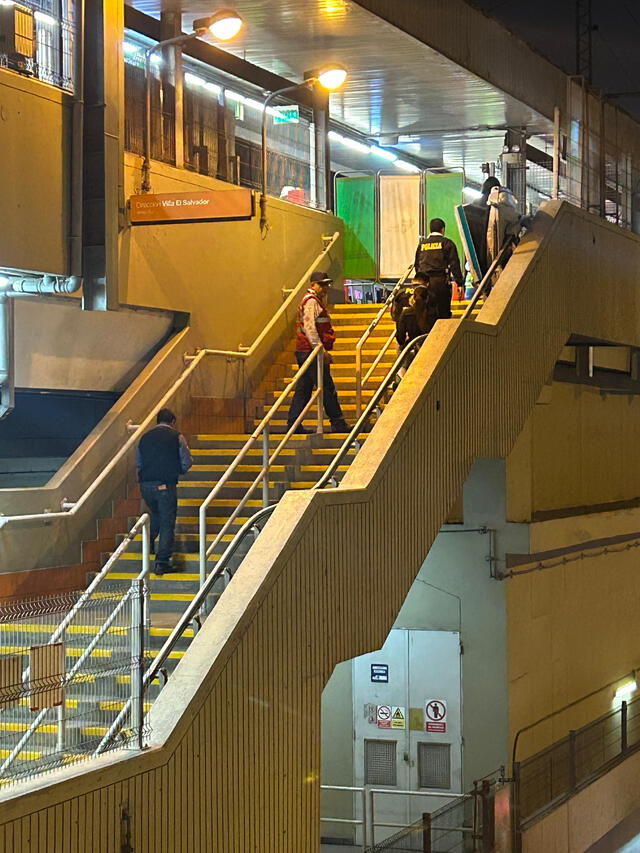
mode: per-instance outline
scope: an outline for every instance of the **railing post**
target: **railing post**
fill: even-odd
[[[626,752],[628,747],[628,706],[626,701],[622,701],[620,710],[621,716],[621,753]]]
[[[321,348],[317,356],[317,375],[318,401],[317,434],[323,434],[324,409],[324,357],[325,359],[324,349]]]
[[[374,794],[374,790],[370,788],[368,791],[368,797],[369,805],[367,817],[368,819],[368,835],[370,846],[375,848],[375,835]]]
[[[576,785],[576,730],[570,730],[569,733],[568,775],[569,785],[569,792],[574,792]]]
[[[367,815],[367,789],[363,787],[361,793],[361,797],[362,801],[361,805],[362,809],[362,849],[363,853],[366,853],[369,847],[369,837]],[[371,845],[373,847],[373,841]]]
[[[142,564],[143,576],[145,577],[149,574],[150,568],[150,519],[148,516],[143,524],[141,533],[142,539]]]
[[[63,753],[65,749],[66,737],[66,721],[65,717],[66,697],[66,685],[63,689],[63,702],[56,708],[57,720],[57,727],[56,750],[59,753]]]
[[[130,726],[134,736],[131,742],[137,749],[142,749],[144,744],[143,731],[144,712],[143,695],[144,653],[144,580],[133,580],[131,588],[131,616],[130,631],[131,653],[131,695]]]
[[[263,445],[262,462],[264,471],[263,475],[262,490],[262,499],[263,507],[267,507],[269,504],[269,459],[270,455],[269,448],[270,430],[268,422],[264,427],[263,432]]]
[[[432,853],[432,834],[431,832],[432,822],[430,813],[423,813],[422,817],[423,835],[423,848],[422,853]]]
[[[519,853],[521,836],[520,833],[521,785],[520,762],[513,761],[512,770],[513,777],[510,791],[511,803],[511,818],[512,848],[515,853]]]
[[[495,816],[490,794],[491,790],[491,783],[487,780],[483,780],[480,793],[481,799],[482,817],[481,836],[483,853],[490,853],[494,846],[495,840]]]
[[[356,420],[360,417],[362,408],[362,356],[360,342],[356,346],[355,376],[356,386],[356,409],[355,414]]]
[[[206,538],[206,522],[207,508],[206,501],[199,507],[199,585],[201,589],[204,585],[206,580],[207,547]],[[203,611],[205,610],[203,604]]]

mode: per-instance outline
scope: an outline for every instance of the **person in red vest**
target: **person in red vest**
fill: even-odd
[[[331,422],[331,433],[348,433],[351,429],[344,419],[330,370],[331,353],[335,340],[335,334],[326,305],[327,292],[333,281],[323,272],[313,272],[310,278],[310,286],[299,307],[296,324],[296,348],[295,355],[298,366],[302,365],[316,346],[322,342],[324,351],[323,395],[325,411]],[[297,383],[288,416],[288,428],[292,426],[309,400],[316,385],[317,371],[315,365],[311,365]],[[300,424],[296,430],[297,434],[311,432]]]

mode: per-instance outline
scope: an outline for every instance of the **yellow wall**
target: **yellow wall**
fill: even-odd
[[[69,233],[69,148],[70,96],[46,84],[31,80],[11,71],[0,69],[0,207],[2,224],[0,228],[0,266],[62,274],[67,274]]]
[[[546,388],[533,410],[508,459],[507,469],[508,487],[508,518],[512,521],[529,521],[535,513],[571,507],[589,507],[616,501],[632,500],[640,495],[640,396],[604,395],[597,388],[555,382]]]
[[[601,546],[587,546],[589,541],[640,531],[640,510],[634,509],[541,522],[530,527],[530,551],[540,554],[543,563],[559,564],[538,571],[526,572],[538,563],[538,559],[513,570],[522,573],[505,581],[507,599],[508,669],[511,744],[517,730],[597,690],[596,695],[542,724],[521,739],[518,757],[523,758],[610,710],[616,687],[640,665],[640,622],[637,615],[640,587],[637,547],[624,547],[629,543],[609,543],[606,555]],[[572,546],[581,542],[586,556],[577,553],[543,554],[548,550]]]
[[[120,255],[121,285],[120,299],[122,303],[190,312],[195,332],[203,345],[226,349],[250,345],[282,303],[282,289],[293,287],[322,248],[321,235],[342,231],[342,221],[334,216],[275,199],[269,199],[270,230],[263,240],[257,216],[248,221],[161,225],[129,227],[121,235]],[[234,189],[233,185],[153,162],[152,187],[154,192],[194,191],[201,189]],[[135,192],[140,180],[140,158],[127,153],[125,161],[125,184],[126,198]],[[339,281],[342,273],[341,249],[329,271]]]

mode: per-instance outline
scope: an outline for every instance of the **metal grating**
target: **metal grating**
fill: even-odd
[[[450,789],[451,785],[450,750],[450,744],[441,743],[419,742],[418,747],[418,765],[419,787],[429,789]]]
[[[397,742],[389,740],[367,740],[365,742],[365,785],[397,786],[396,748]]]

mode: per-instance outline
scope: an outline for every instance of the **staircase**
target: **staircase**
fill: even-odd
[[[174,561],[183,571],[148,578],[150,625],[146,658],[155,657],[199,587],[198,544],[198,511],[201,503],[247,441],[249,430],[244,433],[206,433],[192,435],[189,441],[195,463],[179,484]],[[294,435],[270,473],[269,492],[270,502],[277,502],[286,490],[313,488],[345,440],[345,434],[329,434],[330,422],[325,418],[325,434]],[[337,339],[333,354],[332,373],[345,418],[351,425],[356,421],[355,355],[357,342],[378,312],[380,305],[335,305],[331,311]],[[125,701],[131,676],[122,671],[113,677],[113,692],[88,705],[85,692],[72,685],[66,693],[66,709],[77,710],[78,719],[73,740],[77,748],[66,753],[63,762],[77,760],[79,754],[94,750]],[[211,540],[218,533],[262,467],[262,447],[257,446],[248,452],[247,462],[238,468],[237,478],[228,482],[209,510],[206,529]],[[7,773],[20,777],[29,772],[30,765],[40,765],[48,754],[56,753],[57,722],[52,710]],[[248,427],[253,430],[298,369],[290,347],[269,370],[256,396],[261,402]],[[104,593],[125,591],[140,571],[142,542],[139,535],[100,586]],[[95,560],[95,549],[120,525],[114,541],[120,542],[135,520],[133,516],[123,525],[122,509],[133,511],[139,504],[139,492],[135,486],[115,510],[121,518],[101,520],[97,540],[85,545],[86,554]],[[0,762],[7,757],[29,725],[23,701],[20,707],[0,713]],[[19,648],[45,642],[58,624],[53,620],[44,632],[42,625],[24,623],[10,645],[0,645],[0,656],[11,654]],[[260,486],[209,559],[209,569],[213,568],[235,533],[263,505]],[[363,372],[368,369],[395,326],[387,314],[368,338],[363,350]],[[395,344],[391,345],[361,394],[364,408],[397,357]],[[91,639],[91,626],[66,638],[67,659],[76,660]],[[270,445],[274,449],[286,428],[287,404],[271,423]],[[175,668],[194,635],[189,628],[167,662],[167,675]],[[236,569],[253,542],[252,537],[235,555],[231,569]],[[145,708],[150,706],[160,689],[157,678],[146,695]],[[92,658],[109,657],[108,634],[105,643],[92,654]],[[453,317],[461,317],[468,303],[453,302]],[[315,407],[309,414],[307,428],[315,428]],[[219,596],[225,587],[222,577],[213,591]],[[339,479],[349,467],[345,463],[337,473]],[[101,553],[101,566],[108,559],[109,552]],[[367,438],[366,431],[359,436],[360,445]]]

